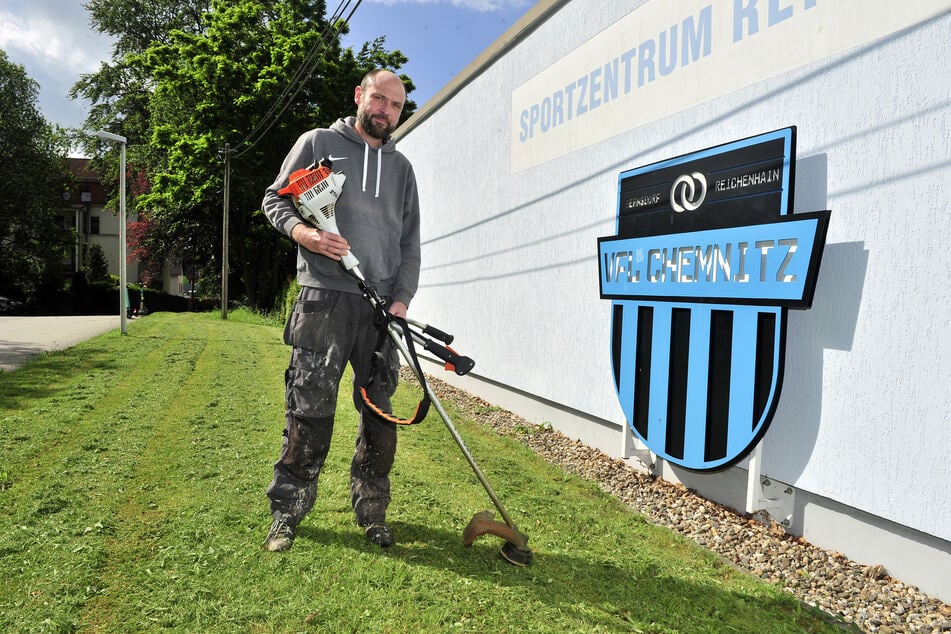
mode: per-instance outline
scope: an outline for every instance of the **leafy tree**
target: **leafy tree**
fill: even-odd
[[[91,282],[106,281],[110,279],[108,267],[108,260],[101,245],[95,243],[88,246],[88,262],[85,268],[86,276],[87,280]]]
[[[229,296],[243,295],[253,307],[272,309],[294,264],[292,243],[272,229],[260,212],[260,203],[283,158],[299,134],[312,127],[330,125],[337,117],[354,114],[353,89],[365,72],[377,66],[397,70],[407,61],[400,52],[386,52],[383,37],[363,45],[357,53],[339,43],[347,25],[327,20],[324,0],[92,0],[88,3],[94,27],[117,38],[115,57],[96,74],[84,76],[73,91],[95,102],[87,124],[118,129],[138,145],[134,161],[148,171],[149,189],[135,197],[134,208],[148,214],[152,224],[150,240],[163,245],[164,252],[197,265],[202,279],[220,279],[221,238],[225,153],[230,155],[229,222],[229,277],[239,288],[229,289]],[[408,117],[416,106],[410,101],[403,115]],[[408,93],[413,83],[404,76]]]
[[[147,213],[142,213],[138,221],[130,222],[127,229],[129,248],[128,256],[139,263],[139,275],[144,286],[149,287],[155,282],[161,280],[164,253],[161,241],[161,230]]]
[[[41,115],[36,108],[38,84],[27,76],[23,67],[10,62],[5,52],[0,49],[0,157],[4,157],[0,164],[0,294],[31,302],[35,300],[41,287],[61,285],[62,261],[67,256],[72,234],[63,227],[58,212],[68,179],[66,165],[67,142],[63,131],[50,125]]]

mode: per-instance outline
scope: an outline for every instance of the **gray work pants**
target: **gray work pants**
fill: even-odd
[[[351,501],[359,526],[384,521],[390,498],[389,474],[394,460],[397,433],[395,424],[366,415],[358,390],[367,377],[378,335],[369,303],[360,295],[304,286],[285,328],[284,341],[293,348],[286,376],[285,426],[280,457],[274,467],[274,477],[267,490],[272,516],[295,527],[312,507],[316,498],[318,477],[326,459],[331,442],[339,383],[348,361],[354,372],[353,404],[361,414],[350,474]],[[385,358],[368,391],[371,400],[387,412],[391,412],[390,397],[395,391],[398,377],[398,357],[392,342],[386,339]]]

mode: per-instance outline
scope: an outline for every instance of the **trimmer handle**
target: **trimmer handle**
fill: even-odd
[[[343,267],[348,271],[352,271],[354,268],[359,266],[359,262],[355,256],[349,251],[341,257],[340,262]]]
[[[431,336],[437,339],[447,345],[452,343],[454,336],[438,329],[428,324],[421,323],[413,320],[407,320],[413,325],[421,329],[424,334]]]
[[[467,374],[474,366],[475,362],[469,357],[460,355],[447,346],[443,346],[427,340],[424,344],[424,349],[430,352],[445,362],[446,369],[453,371],[460,376]]]

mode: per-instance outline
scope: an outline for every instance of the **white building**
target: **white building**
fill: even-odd
[[[684,0],[676,2],[657,0],[543,0],[400,129],[400,149],[415,163],[423,212],[423,271],[412,313],[455,333],[461,349],[478,361],[471,376],[455,379],[464,388],[540,424],[544,422],[609,454],[641,459],[657,473],[741,511],[766,510],[791,532],[864,564],[883,564],[890,574],[948,602],[951,598],[951,360],[951,290],[941,258],[951,240],[951,74],[949,70],[949,0]],[[630,432],[615,389],[611,353],[612,305],[599,292],[598,237],[615,235],[621,172],[789,126],[797,127],[794,212],[832,210],[812,308],[788,311],[783,391],[760,448],[728,469],[712,472],[683,469],[649,452]]]
[[[106,194],[98,174],[89,170],[89,158],[69,158],[69,168],[75,179],[75,186],[65,194],[62,215],[64,226],[75,230],[77,239],[70,254],[69,270],[73,272],[79,271],[84,265],[88,265],[88,246],[95,244],[101,246],[107,261],[109,274],[118,276],[120,259],[119,228],[119,215],[113,210],[106,210]],[[138,279],[138,261],[127,261],[127,278],[131,284]]]

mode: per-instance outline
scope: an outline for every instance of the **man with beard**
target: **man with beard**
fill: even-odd
[[[282,447],[267,493],[273,520],[263,546],[268,551],[284,551],[292,546],[296,527],[315,502],[319,474],[329,450],[339,384],[348,361],[354,373],[353,401],[361,416],[350,472],[351,501],[357,522],[370,542],[386,548],[395,542],[384,520],[390,499],[389,475],[396,449],[396,425],[367,413],[357,389],[367,380],[378,336],[371,308],[354,281],[338,262],[351,248],[367,280],[388,303],[388,312],[403,318],[416,291],[420,266],[419,205],[413,167],[390,140],[406,99],[405,88],[396,74],[380,69],[369,72],[355,89],[356,117],[340,118],[328,129],[316,129],[303,133],[289,152],[274,183],[267,190],[261,207],[271,224],[298,244],[297,278],[302,288],[285,328],[284,341],[293,348],[286,376],[286,408]],[[291,173],[325,159],[331,162],[333,171],[347,177],[334,209],[340,235],[320,230],[304,221],[291,200],[277,193],[287,185]],[[369,399],[388,413],[397,382],[398,358],[391,341],[385,339],[382,362],[370,386]]]

